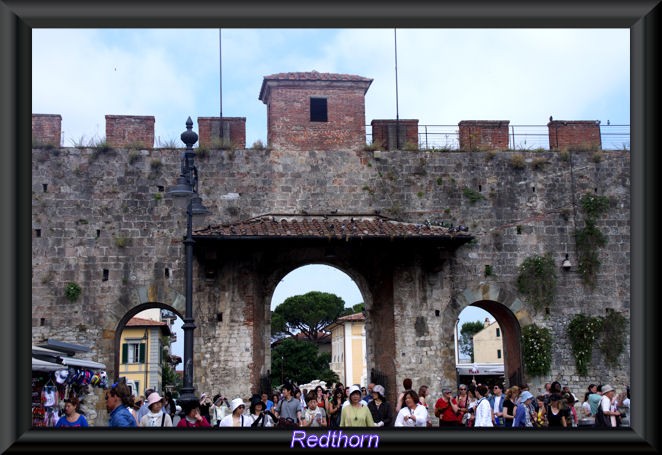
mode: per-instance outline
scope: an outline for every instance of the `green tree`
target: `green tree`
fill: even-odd
[[[283,340],[272,348],[271,376],[272,384],[281,384],[288,381],[300,384],[309,382],[316,379],[323,380],[329,384],[339,381],[338,375],[329,368],[330,354],[326,353],[319,353],[318,346],[309,341],[300,341],[289,338]]]
[[[179,375],[177,375],[175,368],[169,363],[170,355],[169,349],[170,343],[170,337],[166,336],[160,338],[162,347],[161,364],[162,383],[164,390],[167,386],[171,386],[173,391],[178,391],[182,386],[182,380]]]
[[[315,291],[311,291],[306,294],[289,297],[272,312],[272,336],[277,339],[302,333],[309,341],[316,341],[319,333],[323,328],[335,320],[342,312],[345,304],[343,299],[333,294]]]
[[[462,326],[460,332],[459,348],[461,353],[470,357],[470,361],[473,362],[474,360],[474,355],[473,338],[475,334],[481,331],[484,327],[484,323],[478,321],[473,322],[465,322]]]
[[[345,316],[357,313],[362,312],[365,310],[365,305],[363,302],[356,304],[351,307],[347,308],[344,309],[340,315],[341,316]]]

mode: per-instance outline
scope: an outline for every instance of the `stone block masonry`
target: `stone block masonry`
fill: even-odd
[[[533,312],[526,303],[516,311],[528,312],[530,321],[552,329],[555,341],[551,373],[548,378],[526,378],[534,390],[552,378],[566,377],[577,393],[585,381],[627,383],[630,355],[624,354],[616,368],[605,367],[596,348],[590,378],[577,377],[564,329],[574,314],[604,315],[607,307],[628,315],[630,308],[630,187],[630,156],[628,151],[606,151],[601,162],[594,162],[591,153],[575,153],[571,161],[554,152],[458,152],[382,151],[379,160],[373,152],[337,149],[332,153],[295,150],[220,150],[197,162],[200,174],[200,195],[212,214],[204,221],[209,224],[232,223],[264,214],[298,214],[306,212],[375,213],[407,222],[443,221],[466,225],[477,240],[460,248],[440,270],[426,268],[426,262],[403,264],[389,274],[391,286],[360,287],[370,311],[381,310],[368,328],[369,365],[378,369],[391,360],[395,365],[393,387],[406,375],[436,387],[440,360],[453,358],[452,329],[461,309],[455,297],[487,281],[514,294],[519,263],[531,255],[549,252],[559,259],[558,294],[550,314]],[[90,359],[106,363],[112,376],[116,355],[113,340],[121,319],[132,310],[156,302],[183,313],[184,247],[185,217],[165,191],[175,183],[180,169],[180,150],[143,149],[134,160],[120,149],[97,154],[95,149],[61,148],[57,152],[35,149],[32,154],[32,342],[53,338],[94,346]],[[258,335],[266,327],[270,296],[252,262],[240,252],[233,263],[224,255],[216,275],[209,279],[199,258],[194,259],[195,363],[194,384],[198,392],[220,391],[229,396],[245,396],[268,365],[268,337]],[[585,288],[576,270],[564,272],[560,265],[567,250],[573,263],[577,263],[573,235],[573,195],[601,194],[610,198],[609,210],[597,225],[607,238],[607,246],[599,250],[601,265],[595,290]],[[63,288],[69,280],[80,284],[83,293],[75,303],[65,299]],[[381,359],[383,340],[374,340],[394,324],[391,353]],[[520,153],[527,164],[544,157],[546,165],[512,168],[511,155]],[[483,197],[472,202],[466,195],[465,187]],[[377,308],[390,298],[396,303],[392,309]],[[265,254],[257,266],[280,256]],[[490,277],[483,276],[486,263],[495,271]],[[292,264],[306,265],[305,258],[293,258]],[[577,227],[584,221],[578,209]],[[154,160],[163,164],[157,168],[149,165]],[[373,270],[387,270],[381,262]],[[105,414],[102,403],[97,412]]]
[[[154,126],[155,120],[154,116],[113,115],[106,115],[106,141],[108,146],[113,147],[131,147],[152,148],[154,145]]]

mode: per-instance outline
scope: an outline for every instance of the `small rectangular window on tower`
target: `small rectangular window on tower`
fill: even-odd
[[[310,122],[328,122],[327,109],[327,98],[316,98],[310,97]]]

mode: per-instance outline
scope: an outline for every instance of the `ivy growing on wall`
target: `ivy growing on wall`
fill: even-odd
[[[527,373],[533,376],[540,376],[548,373],[551,369],[552,349],[552,336],[550,330],[546,328],[537,326],[535,323],[522,328],[521,338],[521,342],[523,353],[523,363]]]
[[[517,288],[519,292],[527,296],[530,303],[538,310],[542,308],[551,306],[553,304],[556,291],[556,265],[550,254],[547,254],[542,256],[536,255],[526,258],[519,267],[519,273],[517,279]]]
[[[591,359],[593,348],[597,341],[600,350],[603,354],[606,363],[610,366],[616,366],[618,358],[625,348],[625,343],[627,320],[621,313],[611,311],[604,317],[593,317],[580,314],[575,315],[568,326],[567,333],[571,343],[571,347],[575,361],[578,374],[584,376],[588,375],[588,369]]]
[[[584,283],[592,289],[595,285],[597,272],[601,264],[599,258],[598,249],[606,244],[606,237],[596,226],[597,219],[605,213],[609,207],[609,199],[605,196],[601,196],[589,193],[586,193],[580,200],[580,206],[585,218],[585,227],[576,229],[575,234],[578,258],[578,270]]]
[[[588,372],[588,366],[591,360],[593,346],[595,342],[600,336],[602,327],[602,322],[601,318],[588,316],[581,314],[577,314],[570,322],[567,329],[567,333],[571,343],[571,347],[575,362],[578,374],[586,376]]]
[[[628,325],[627,319],[620,313],[612,311],[603,319],[602,330],[602,335],[599,342],[599,347],[604,356],[606,363],[611,366],[616,366],[618,358],[623,351],[625,347],[626,330]]]

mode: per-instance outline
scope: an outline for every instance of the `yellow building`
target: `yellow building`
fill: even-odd
[[[503,363],[503,339],[500,327],[496,321],[490,322],[489,318],[485,318],[484,327],[480,332],[475,334],[473,338],[474,358],[474,363]]]
[[[137,397],[144,394],[144,389],[151,388],[162,392],[162,366],[163,346],[161,342],[161,337],[170,336],[171,332],[167,323],[149,319],[134,317],[127,322],[121,336],[119,377],[126,377],[128,385],[133,388],[133,394]]]
[[[346,385],[357,384],[365,385],[367,381],[366,348],[365,331],[365,317],[362,312],[341,317],[323,329],[331,333],[331,359],[330,368],[337,373],[342,383]]]

